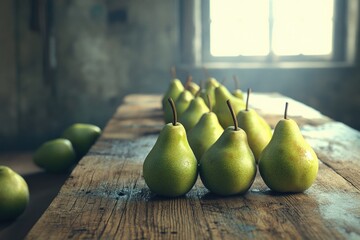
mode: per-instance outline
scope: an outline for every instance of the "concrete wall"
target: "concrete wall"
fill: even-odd
[[[33,148],[38,146],[41,142],[59,135],[66,126],[74,122],[90,122],[103,127],[125,95],[129,93],[160,93],[164,91],[170,78],[169,69],[174,64],[180,66],[180,21],[178,1],[155,0],[145,0],[99,1],[93,0],[77,1],[54,1],[54,58],[56,62],[49,75],[44,75],[43,60],[44,44],[40,33],[29,29],[30,7],[28,0],[6,5],[13,9],[16,16],[12,26],[0,22],[1,32],[6,32],[15,43],[12,47],[0,47],[0,49],[13,49],[7,55],[16,57],[13,75],[0,75],[0,109],[2,113],[0,120],[0,149],[11,148]],[[255,91],[279,92],[304,102],[336,120],[342,121],[360,130],[359,116],[360,98],[358,91],[360,87],[360,68],[319,69],[267,69],[209,70],[211,74],[220,79],[224,77],[230,78],[234,72],[240,77],[243,90],[250,87]],[[179,76],[184,79],[188,70],[197,82],[204,77],[200,69],[188,69],[179,67]],[[0,56],[1,64],[5,56]],[[7,21],[15,16],[9,15]],[[7,0],[2,5],[13,1]]]
[[[14,7],[11,1],[0,1],[0,146],[2,142],[1,139],[6,139],[10,142],[14,142],[18,133],[17,125],[18,115],[17,107],[18,103],[16,72],[15,49],[14,35],[15,37],[15,16],[13,15]],[[8,34],[4,34],[5,32],[1,31],[2,29],[6,29]]]
[[[17,58],[12,65],[17,71],[17,76],[3,76],[0,80],[1,87],[2,109],[0,132],[0,149],[23,147],[37,147],[42,141],[59,136],[64,128],[73,122],[89,122],[103,127],[121,101],[123,96],[131,92],[155,92],[164,89],[169,77],[168,70],[178,60],[178,22],[179,16],[177,2],[161,0],[151,1],[97,1],[54,1],[54,30],[55,48],[54,55],[56,63],[49,76],[45,76],[43,64],[44,43],[41,32],[30,29],[30,1],[13,4],[11,0],[6,0],[8,7],[3,9],[10,14],[6,20],[12,17],[16,18],[12,27],[4,24],[3,28],[10,38],[7,42],[17,44],[5,53]],[[0,57],[4,62],[9,59]],[[9,64],[3,67],[7,70]],[[3,45],[5,50],[9,47]]]

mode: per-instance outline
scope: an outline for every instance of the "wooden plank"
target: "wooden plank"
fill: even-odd
[[[259,174],[249,192],[243,196],[219,197],[208,192],[199,179],[194,187],[185,197],[170,199],[157,197],[149,191],[142,176],[142,163],[155,142],[159,131],[163,123],[159,114],[160,108],[159,96],[146,96],[132,95],[127,98],[106,127],[102,136],[86,156],[82,159],[47,210],[28,235],[27,239],[51,238],[56,239],[76,238],[125,239],[219,239],[276,239],[280,238],[291,239],[355,239],[360,237],[360,192],[359,188],[360,170],[360,147],[353,142],[359,139],[359,133],[340,123],[334,122],[317,112],[292,100],[289,104],[303,114],[293,117],[299,120],[302,131],[319,156],[321,162],[318,176],[313,186],[304,193],[296,194],[275,194],[266,187]],[[278,95],[258,94],[259,103],[253,98],[254,107],[261,107],[264,101],[273,106],[287,99]],[[275,119],[282,115],[274,115],[275,108],[262,109],[265,116],[272,116],[275,125]]]
[[[158,133],[161,129],[163,125],[163,116],[161,108],[161,97],[158,95],[145,95],[133,94],[135,95],[130,95],[124,98],[124,104],[119,107],[115,113],[113,117],[108,123],[103,132],[102,138],[123,139],[134,139],[144,135]]]
[[[207,239],[211,237],[219,237],[227,239],[236,239],[240,236],[247,238],[263,238],[267,239],[288,238],[294,239],[307,238],[342,239],[358,234],[360,237],[359,213],[360,193],[351,184],[326,165],[321,164],[318,178],[315,184],[306,192],[302,194],[295,194],[277,195],[268,190],[259,176],[246,196],[237,196],[225,198],[216,196],[208,192],[199,180],[196,186],[186,197],[174,199],[165,199],[154,196],[147,188],[141,175],[142,165],[143,160],[158,136],[154,135],[130,141],[114,141],[102,146],[102,150],[94,148],[92,152],[79,164],[43,217],[47,221],[40,221],[35,229],[28,235],[29,239],[44,238],[56,233],[56,239],[75,238],[87,238],[148,239],[173,237],[187,239]]]
[[[348,181],[360,191],[360,180],[359,176],[360,170],[360,133],[356,130],[351,128],[340,122],[330,122],[319,126],[306,126],[302,128],[303,134],[310,144],[312,145],[318,156],[321,160]]]

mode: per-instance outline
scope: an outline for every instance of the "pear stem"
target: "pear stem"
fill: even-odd
[[[190,85],[190,83],[191,83],[193,79],[191,75],[188,75],[185,85],[185,89],[188,89]]]
[[[209,94],[205,95],[207,96],[209,111],[210,112],[212,112],[212,104]]]
[[[171,66],[170,72],[173,79],[175,79],[177,77],[176,70],[175,66],[173,66],[172,68]]]
[[[173,116],[173,121],[172,123],[174,127],[176,125],[178,120],[177,119],[177,113],[175,104],[172,98],[170,97],[169,96],[168,100],[170,104],[172,110]]]
[[[232,116],[232,117],[234,124],[234,130],[237,131],[238,131],[238,124],[236,116],[234,111],[232,107],[229,99],[228,98],[227,103],[228,107]]]
[[[249,97],[251,92],[251,88],[248,88],[247,93],[246,105],[246,109],[244,110],[248,111],[248,109]]]
[[[284,115],[284,119],[287,119],[288,103],[289,102],[286,102],[285,107]]]

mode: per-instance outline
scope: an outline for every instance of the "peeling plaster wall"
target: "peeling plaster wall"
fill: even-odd
[[[177,62],[178,54],[178,7],[176,1],[157,0],[153,1],[130,0],[126,1],[82,1],[54,1],[54,29],[56,66],[52,71],[52,79],[45,79],[43,69],[43,41],[40,33],[29,29],[30,9],[30,1],[26,1],[16,5],[16,18],[13,36],[17,47],[12,48],[16,52],[17,83],[12,82],[14,88],[9,92],[5,89],[11,86],[3,80],[0,82],[4,91],[2,98],[8,101],[19,101],[6,108],[6,114],[14,113],[16,115],[7,117],[6,121],[14,120],[14,130],[0,137],[0,149],[15,148],[34,148],[44,141],[52,138],[59,137],[64,128],[75,122],[88,122],[104,127],[125,94],[137,92],[150,92],[163,91],[169,78],[168,69]],[[4,132],[9,128],[4,125],[0,130]],[[10,77],[3,78],[10,82]]]
[[[56,37],[58,45],[57,51],[58,64],[56,78],[57,87],[60,99],[64,99],[65,111],[71,114],[71,122],[75,120],[94,122],[101,125],[109,118],[125,93],[159,89],[156,83],[160,79],[166,79],[167,73],[164,69],[168,69],[176,60],[178,32],[178,15],[176,1],[136,1],[107,1],[107,5],[96,1],[68,1],[56,2]],[[108,18],[115,12],[122,12],[127,16],[117,21]]]

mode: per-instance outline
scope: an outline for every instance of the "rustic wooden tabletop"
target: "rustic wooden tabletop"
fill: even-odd
[[[57,196],[43,215],[29,233],[26,239],[65,239],[69,238],[102,239],[274,239],[360,239],[360,133],[344,124],[331,120],[310,107],[278,94],[268,94],[252,93],[252,106],[273,126],[281,119],[285,101],[289,102],[289,117],[297,121],[305,137],[315,150],[320,160],[320,166],[318,176],[313,186],[302,194],[277,194],[269,190],[258,175],[253,185],[245,196],[220,197],[209,193],[199,180],[191,191],[186,196],[174,199],[160,198],[151,193],[145,184],[142,174],[143,161],[155,142],[158,134],[163,125],[161,107],[161,95],[128,95],[108,123],[101,137],[88,153],[77,165]]]

